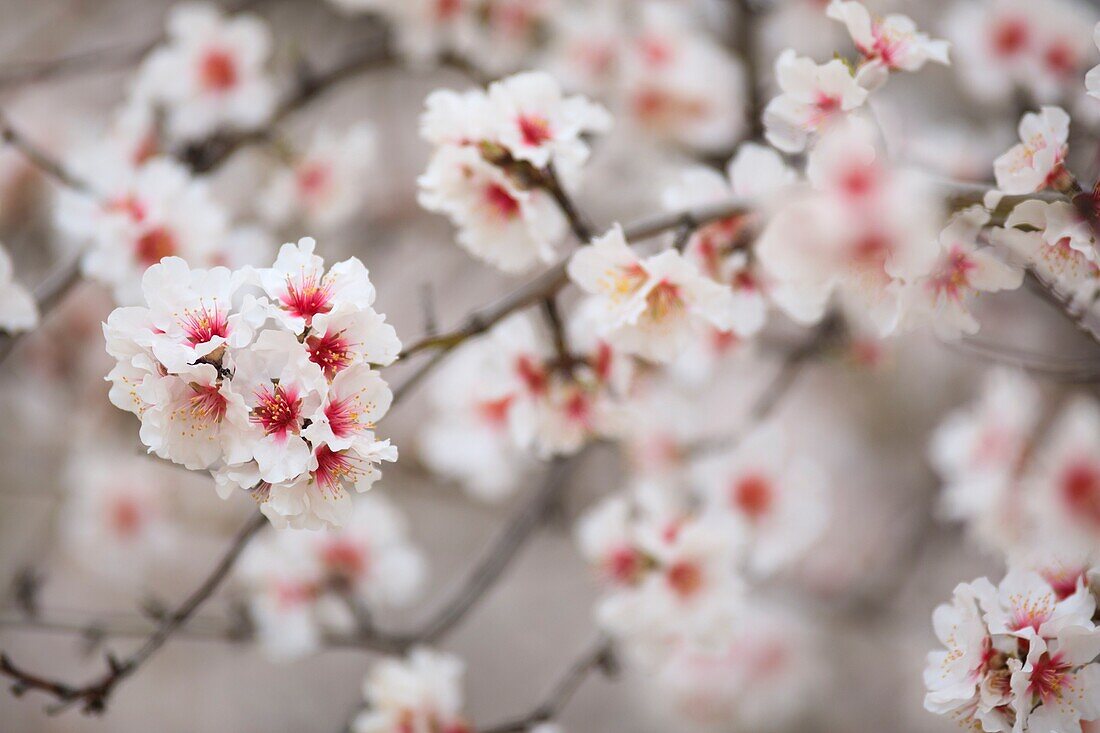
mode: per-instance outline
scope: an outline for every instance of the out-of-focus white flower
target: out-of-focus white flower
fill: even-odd
[[[790,729],[818,703],[824,665],[812,620],[794,615],[772,604],[750,601],[742,604],[734,611],[729,628],[721,638],[706,644],[672,644],[668,659],[663,659],[653,674],[647,674],[647,692],[674,723],[702,731],[737,730],[771,731]]]
[[[1090,96],[1100,99],[1100,64],[1089,70],[1086,75],[1085,82],[1087,91]],[[1094,27],[1093,38],[1094,43],[1100,50],[1100,22]]]
[[[621,6],[614,3],[591,3],[579,4],[569,3],[551,18],[552,30],[541,66],[561,82],[564,88],[590,95],[602,96],[611,91],[616,80],[622,55],[625,51],[627,39],[622,20]]]
[[[1079,396],[1062,411],[1036,455],[1024,479],[1028,511],[1036,520],[1038,537],[1047,539],[1060,538],[1064,542],[1074,541],[1084,548],[1095,548],[1100,535],[1100,409],[1093,400]]]
[[[356,498],[346,524],[338,530],[311,531],[290,529],[267,534],[250,544],[241,560],[238,578],[249,594],[251,610],[264,648],[275,656],[286,657],[299,655],[316,649],[325,631],[347,632],[354,631],[356,605],[361,604],[368,610],[405,607],[414,600],[422,586],[426,570],[423,554],[408,541],[405,517],[382,496],[371,494]]]
[[[62,512],[62,537],[72,556],[90,570],[118,581],[137,584],[148,580],[147,573],[157,564],[170,559],[180,537],[171,512],[166,478],[148,458],[104,450],[98,445],[96,450],[82,450],[73,456],[67,468],[66,483],[70,492]]]
[[[109,286],[120,304],[131,305],[141,301],[141,278],[146,269],[167,256],[181,257],[197,267],[215,265],[225,254],[228,219],[226,213],[212,198],[205,182],[191,177],[184,166],[168,159],[157,158],[136,169],[119,164],[115,175],[103,175],[92,183],[97,186],[93,195],[67,189],[60,193],[56,217],[57,225],[75,240],[90,245],[82,260],[84,274]]]
[[[225,18],[215,5],[204,3],[185,3],[172,8],[167,23],[168,41],[152,53],[142,64],[134,90],[136,100],[162,106],[166,112],[168,133],[175,139],[190,140],[209,134],[222,127],[253,129],[265,123],[270,117],[277,101],[275,85],[264,68],[271,53],[271,39],[267,27],[255,16],[247,15]]]
[[[1037,113],[1027,113],[1021,119],[1018,130],[1021,142],[999,157],[993,164],[998,188],[1008,194],[1026,194],[1041,190],[1051,185],[1056,177],[1061,172],[1066,153],[1070,119],[1065,111],[1057,107],[1044,107]]]
[[[939,236],[941,251],[931,270],[926,276],[910,286],[905,295],[907,302],[903,307],[907,317],[918,323],[929,322],[935,333],[944,338],[956,338],[962,334],[972,334],[978,331],[980,325],[969,310],[970,302],[981,293],[1019,288],[1023,281],[1023,269],[1006,262],[990,247],[980,247],[977,240],[989,219],[989,214],[981,207],[972,207],[953,216]]]
[[[790,48],[778,57],[775,68],[777,82],[782,92],[769,103],[763,113],[767,140],[782,151],[793,153],[804,150],[811,134],[817,133],[846,113],[861,106],[867,98],[868,91],[860,86],[846,65],[837,59],[820,66],[808,58],[798,56]]]
[[[726,151],[741,137],[745,128],[744,110],[745,86],[744,71],[741,63],[702,31],[694,27],[685,9],[673,3],[651,3],[641,4],[641,29],[629,42],[622,58],[619,88],[624,115],[636,127],[660,141],[671,142],[704,151]]]
[[[865,86],[874,87],[892,70],[917,71],[928,61],[949,65],[949,45],[947,41],[930,39],[927,35],[918,31],[914,22],[908,16],[897,14],[889,15],[881,19],[873,18],[863,3],[852,0],[832,0],[826,11],[827,16],[844,23],[855,45],[866,61],[857,72],[857,76]]]
[[[1022,90],[1041,103],[1049,103],[1072,96],[1078,89],[1092,49],[1088,36],[1080,31],[1097,23],[1097,12],[1087,4],[1073,0],[983,0],[979,2],[956,2],[946,16],[945,33],[951,41],[960,76],[968,92],[979,99],[988,102],[1007,102],[1016,90]]]
[[[767,308],[766,294],[767,284],[760,269],[749,262],[745,252],[745,237],[761,224],[761,214],[754,212],[722,219],[703,226],[693,232],[684,249],[685,256],[712,279],[729,287],[734,295],[734,319],[730,330],[740,338],[751,337],[763,327]],[[753,143],[745,143],[730,161],[727,170],[728,179],[707,168],[693,168],[686,171],[663,193],[663,204],[671,211],[727,201],[734,197],[746,198],[763,208],[797,180],[795,175],[775,150]]]
[[[933,433],[929,449],[930,460],[945,482],[941,506],[947,517],[967,522],[971,531],[984,545],[1004,550],[1017,543],[1021,531],[1017,500],[1013,495],[1018,466],[1040,416],[1040,396],[1034,382],[1015,372],[997,369],[988,376],[974,405],[950,414]]]
[[[773,302],[798,321],[811,323],[820,319],[831,296],[835,291],[853,319],[884,336],[895,331],[902,319],[905,286],[930,273],[938,255],[935,226],[941,205],[925,179],[911,172],[889,166],[877,150],[869,126],[853,118],[826,131],[810,153],[807,170],[812,189],[798,192],[768,221],[755,250],[772,283],[770,293]]]
[[[695,481],[703,498],[705,510],[719,522],[733,525],[732,531],[749,537],[748,562],[752,572],[762,575],[774,573],[797,560],[820,538],[827,524],[829,510],[826,479],[820,466],[794,450],[779,424],[772,423],[755,429],[741,441],[733,452],[701,459],[694,467]]]
[[[148,270],[143,279],[147,307],[117,308],[104,327],[108,351],[118,362],[109,375],[111,402],[141,418],[141,439],[154,453],[190,468],[212,471],[223,496],[236,487],[250,491],[262,504],[260,510],[279,526],[309,527],[340,526],[352,508],[347,489],[366,490],[379,477],[378,462],[396,459],[396,448],[374,438],[375,423],[391,405],[390,389],[370,365],[392,363],[401,347],[393,330],[373,308],[374,290],[365,267],[354,257],[326,270],[311,238],[284,245],[274,266],[260,270],[192,270],[179,258],[168,258]]]
[[[690,340],[693,332],[708,325],[724,329],[732,329],[734,320],[734,300],[731,291],[703,275],[677,251],[670,250],[642,259],[628,246],[620,226],[615,225],[611,230],[574,254],[568,265],[568,275],[581,289],[597,297],[605,308],[596,325],[597,333],[628,354],[635,354],[654,361],[667,362]]]
[[[473,728],[463,717],[464,697],[462,683],[465,665],[459,658],[418,646],[404,659],[389,658],[375,664],[364,683],[364,693],[369,709],[357,717],[352,726],[355,733],[393,733],[437,731],[449,733],[472,733]]]
[[[11,259],[5,247],[0,242],[0,330],[12,334],[33,329],[37,326],[39,318],[38,306],[30,292],[15,280]]]
[[[362,201],[363,184],[370,166],[374,163],[376,143],[374,129],[368,124],[357,124],[340,134],[328,129],[319,130],[301,155],[295,156],[291,164],[277,171],[261,196],[260,207],[267,220],[281,226],[292,219],[298,219],[310,228],[332,229],[346,222],[353,216]]]

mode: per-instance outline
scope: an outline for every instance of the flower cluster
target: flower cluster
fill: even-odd
[[[205,3],[183,3],[172,8],[167,23],[168,42],[158,48],[143,62],[133,89],[135,102],[165,110],[167,133],[175,140],[192,140],[224,128],[253,129],[265,123],[274,111],[277,97],[275,84],[265,70],[271,51],[272,42],[268,28],[257,18],[248,14],[226,19],[215,5]]]
[[[257,625],[260,641],[270,654],[281,657],[297,656],[317,649],[325,632],[354,633],[360,607],[367,611],[404,607],[416,599],[425,579],[426,563],[420,551],[409,542],[405,519],[384,496],[369,494],[354,499],[346,523],[338,530],[311,531],[290,529],[265,535],[249,545],[241,561],[237,577],[250,599],[251,616]]]
[[[969,93],[980,100],[990,102],[1009,102],[1018,91],[1041,103],[1081,97],[1080,80],[1092,51],[1088,37],[1080,29],[1093,26],[1099,18],[1094,8],[1077,0],[981,0],[977,2],[957,1],[945,19],[946,35],[953,41],[960,77]]]
[[[1095,600],[1083,567],[1067,574],[1065,567],[1052,568],[1021,565],[1011,568],[997,588],[985,578],[956,586],[952,603],[939,606],[933,616],[934,631],[946,650],[930,652],[924,678],[927,689],[924,706],[932,712],[957,717],[962,723],[989,731],[1076,733],[1083,722],[1100,718],[1100,665],[1095,661],[1100,652],[1100,631],[1094,626]]]
[[[950,415],[933,435],[930,458],[945,481],[944,508],[949,517],[965,521],[983,544],[1012,555],[1044,547],[1048,553],[1069,554],[1088,552],[1100,545],[1100,464],[1094,449],[1100,442],[1100,410],[1094,402],[1082,396],[1071,401],[1056,414],[1040,435],[1037,431],[1043,417],[1039,389],[1024,376],[1011,372],[996,371],[989,377],[976,404]]]
[[[464,696],[462,685],[465,665],[459,658],[422,647],[412,650],[406,659],[389,658],[375,664],[362,687],[369,708],[357,717],[351,726],[354,733],[402,733],[406,731],[439,731],[449,733],[472,733],[473,727],[463,718]]]
[[[577,528],[577,540],[583,554],[597,572],[607,591],[596,608],[599,624],[648,662],[662,659],[679,644],[707,641],[737,620],[746,603],[745,590],[749,580],[771,576],[796,564],[822,535],[828,512],[826,478],[815,462],[795,454],[779,425],[770,424],[755,429],[733,452],[698,455],[687,467],[687,493],[654,479],[652,472],[641,474],[633,490],[606,498],[582,517]]]
[[[929,321],[940,334],[949,336],[977,331],[978,325],[968,306],[977,293],[1017,288],[1022,282],[1022,271],[980,243],[978,237],[989,217],[979,209],[957,213],[937,238],[933,228],[941,213],[930,183],[919,175],[889,165],[883,158],[867,125],[855,119],[834,125],[810,151],[807,170],[810,185],[772,217],[755,248],[765,270],[774,281],[772,299],[794,319],[811,323],[821,318],[832,294],[836,292],[852,317],[871,326],[881,337]]]
[[[918,71],[929,61],[946,65],[950,63],[948,55],[949,45],[947,41],[930,39],[927,35],[918,31],[913,21],[905,15],[893,14],[881,19],[873,18],[865,6],[854,0],[832,0],[826,11],[827,16],[844,23],[863,60],[856,73],[857,80],[866,87],[873,88],[885,81],[889,72],[899,70],[911,72]]]
[[[38,307],[31,293],[14,280],[14,274],[11,259],[5,247],[0,243],[0,332],[12,334],[35,328],[39,319]]]
[[[312,527],[341,525],[352,509],[348,489],[365,490],[379,477],[378,462],[396,459],[396,448],[374,436],[374,426],[392,402],[390,390],[373,366],[393,363],[401,347],[394,331],[371,306],[376,295],[364,265],[353,257],[326,270],[311,238],[283,246],[272,268],[193,270],[180,258],[168,258],[148,269],[142,279],[146,305],[115,309],[104,327],[108,353],[119,361],[109,376],[111,403],[140,417],[142,442],[154,453],[191,469],[212,471],[223,496],[235,488],[247,490],[261,502],[261,510],[278,526]]]
[[[507,495],[533,463],[530,458],[577,452],[591,438],[613,433],[622,420],[620,406],[628,392],[634,372],[632,362],[602,340],[594,339],[584,309],[575,314],[565,335],[570,352],[564,355],[555,352],[551,336],[523,313],[500,322],[487,336],[464,345],[454,357],[453,367],[440,375],[433,386],[437,413],[420,435],[421,458],[435,471],[458,480],[474,495],[491,500]]]
[[[557,82],[548,74],[533,72],[508,77],[489,86],[488,93],[477,90],[461,93],[439,90],[427,98],[427,109],[421,119],[421,133],[435,148],[427,170],[419,179],[421,206],[447,215],[458,229],[457,242],[472,254],[507,272],[522,272],[553,258],[555,244],[565,233],[566,223],[553,196],[554,187],[573,188],[590,151],[581,134],[606,131],[612,123],[607,111],[582,97],[564,97]]]

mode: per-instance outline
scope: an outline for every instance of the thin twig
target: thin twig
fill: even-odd
[[[590,644],[570,666],[555,684],[545,699],[529,713],[514,719],[483,728],[479,728],[480,733],[521,733],[540,723],[550,721],[559,715],[591,672],[600,670],[607,674],[613,674],[615,667],[610,641],[601,636],[594,643]]]
[[[133,674],[169,640],[190,618],[214,592],[228,575],[240,554],[253,536],[267,523],[267,518],[258,512],[238,533],[213,570],[176,610],[167,617],[135,652],[123,660],[107,655],[108,670],[95,681],[79,687],[41,677],[17,667],[8,656],[0,654],[0,673],[14,679],[13,692],[17,695],[29,690],[35,690],[55,696],[59,703],[55,711],[80,702],[85,713],[101,713],[118,684]]]

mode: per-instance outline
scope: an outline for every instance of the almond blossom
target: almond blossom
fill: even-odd
[[[1007,549],[1015,544],[1022,529],[1015,492],[1018,469],[1031,440],[1031,434],[1040,417],[1040,394],[1034,383],[1020,373],[997,368],[987,376],[974,403],[950,414],[936,429],[930,441],[928,457],[945,482],[941,508],[947,517],[968,522],[968,528],[983,544],[994,548]]]
[[[31,293],[15,280],[10,256],[4,246],[0,243],[0,331],[10,334],[31,330],[37,326],[39,318],[38,307]]]
[[[1066,153],[1070,118],[1060,107],[1044,107],[1037,113],[1027,113],[1021,118],[1018,130],[1021,141],[995,161],[994,168],[998,188],[1006,194],[1026,194],[1035,192],[1051,186],[1061,172]]]
[[[1088,95],[1100,99],[1100,64],[1089,70],[1085,78],[1085,83]],[[1093,32],[1093,40],[1098,49],[1100,49],[1100,23],[1097,23]]]
[[[297,656],[317,649],[325,632],[354,632],[356,610],[360,604],[368,611],[407,607],[417,596],[425,577],[425,560],[420,551],[409,542],[405,517],[383,496],[370,494],[356,498],[346,524],[339,529],[319,531],[289,530],[266,534],[247,548],[236,576],[249,597],[251,614],[257,624],[261,643],[270,654],[280,657]]]
[[[953,216],[940,235],[941,252],[929,273],[910,287],[906,295],[909,304],[904,308],[909,316],[918,321],[928,321],[939,336],[946,338],[956,338],[962,333],[972,334],[978,332],[979,324],[970,311],[970,302],[981,293],[1015,289],[1023,283],[1023,270],[1001,259],[992,247],[979,246],[978,239],[990,215],[979,207],[973,207]]]
[[[751,337],[764,326],[767,307],[767,281],[755,262],[750,262],[745,250],[745,240],[760,224],[760,215],[754,213],[734,216],[707,224],[693,232],[684,248],[685,256],[713,279],[730,287],[735,299],[735,318],[730,330],[740,338]],[[795,181],[795,175],[775,150],[752,143],[744,143],[729,162],[726,178],[708,168],[693,168],[683,172],[676,182],[665,190],[662,201],[667,209],[680,211],[687,208],[726,201],[733,197],[745,198],[766,207]]]
[[[404,659],[388,658],[377,663],[371,670],[364,683],[363,689],[369,709],[361,714],[352,723],[353,733],[402,733],[406,731],[446,731],[450,733],[471,733],[474,727],[463,718],[464,696],[462,686],[465,665],[459,658],[423,647],[416,647]]]
[[[596,325],[597,333],[623,352],[659,362],[667,362],[689,341],[693,331],[710,325],[725,329],[732,329],[734,320],[734,299],[731,291],[703,275],[677,251],[669,250],[644,258],[638,256],[628,245],[620,226],[616,225],[608,232],[574,254],[567,265],[570,279],[605,306]]]
[[[749,536],[748,565],[751,571],[759,575],[771,574],[796,561],[821,537],[828,519],[827,483],[822,469],[792,448],[781,427],[774,423],[754,429],[732,452],[700,459],[693,468],[695,481],[703,500],[705,509],[717,522],[730,524],[732,533]]]
[[[222,127],[253,129],[265,123],[273,113],[277,99],[275,86],[264,68],[271,53],[272,42],[267,28],[256,16],[246,15],[225,18],[216,6],[206,3],[185,3],[172,8],[167,23],[168,42],[155,50],[143,63],[133,92],[138,100],[163,107],[167,115],[167,130],[172,139],[189,140],[209,134]]]
[[[1039,574],[1013,567],[997,589],[985,578],[957,586],[953,604],[938,607],[933,617],[936,633],[947,650],[930,653],[925,674],[927,710],[957,717],[965,725],[979,725],[987,731],[1044,731],[1066,733],[1080,729],[1081,721],[1100,718],[1100,664],[1094,662],[1100,652],[1100,633],[1091,622],[1096,601],[1081,582],[1070,596],[1060,599],[1055,589]]]
[[[355,214],[362,200],[362,192],[370,167],[375,161],[376,145],[374,129],[366,124],[358,124],[341,133],[325,128],[318,130],[304,151],[293,157],[291,163],[276,172],[261,195],[260,207],[266,219],[276,225],[284,225],[293,219],[310,228],[330,229],[346,222]]]
[[[889,71],[900,70],[911,72],[918,71],[930,60],[947,66],[950,62],[948,57],[949,45],[946,41],[930,39],[926,34],[918,32],[915,24],[909,17],[898,14],[889,15],[881,19],[873,18],[863,3],[855,0],[832,0],[826,11],[827,16],[844,23],[857,48],[865,59],[856,76],[867,86],[873,88],[878,81],[884,81]]]
[[[228,247],[229,223],[227,214],[213,198],[206,183],[192,177],[184,166],[166,158],[155,158],[137,168],[115,161],[98,167],[98,177],[91,180],[95,192],[91,194],[66,189],[59,194],[56,223],[71,239],[88,247],[80,262],[85,275],[109,286],[120,305],[134,305],[141,301],[141,278],[146,269],[167,257],[180,257],[198,267],[232,263]]]
[[[419,179],[421,206],[447,215],[458,229],[458,243],[470,252],[507,272],[522,272],[553,258],[556,244],[565,234],[566,222],[546,187],[560,184],[549,179],[556,175],[567,188],[575,185],[589,151],[580,134],[606,130],[611,120],[603,109],[579,97],[564,97],[554,79],[541,72],[519,74],[491,84],[488,93],[475,91],[459,94],[440,90],[429,96],[421,123],[421,135],[436,147],[426,172]]]
[[[781,54],[775,64],[776,80],[782,93],[770,101],[763,114],[767,140],[777,148],[788,153],[799,153],[806,148],[810,136],[864,103],[869,93],[857,81],[843,62],[835,59],[820,66],[808,58],[800,57],[790,48]]]
[[[259,270],[192,270],[179,258],[168,258],[147,270],[142,282],[147,306],[116,309],[104,326],[108,352],[118,361],[108,377],[112,404],[140,417],[140,437],[151,452],[192,469],[212,471],[223,499],[235,488],[247,490],[261,503],[261,511],[277,525],[303,527],[340,526],[352,508],[348,490],[365,491],[379,478],[378,462],[396,460],[396,448],[375,437],[374,428],[391,403],[390,389],[370,365],[392,363],[401,347],[393,330],[373,308],[374,290],[365,267],[355,257],[326,269],[310,238],[284,245],[273,267]]]

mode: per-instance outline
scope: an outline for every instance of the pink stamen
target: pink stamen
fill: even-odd
[[[288,274],[286,281],[286,291],[279,299],[291,315],[305,319],[308,325],[311,321],[313,316],[328,312],[332,309],[331,296],[331,285],[323,279],[312,273],[308,275],[303,273],[296,284]]]
[[[199,73],[202,86],[209,91],[220,93],[224,93],[236,85],[238,78],[237,64],[233,56],[224,50],[215,48],[207,51],[201,59]]]
[[[297,434],[300,428],[302,401],[295,387],[285,388],[281,385],[276,384],[271,387],[261,387],[255,394],[258,403],[251,411],[250,422],[260,425],[268,436],[274,435],[284,441],[289,433]]]
[[[220,310],[219,306],[215,304],[212,311],[203,303],[199,309],[193,310],[189,309],[184,311],[178,320],[187,337],[188,343],[193,347],[206,343],[216,338],[225,338],[229,335],[228,315]]]

